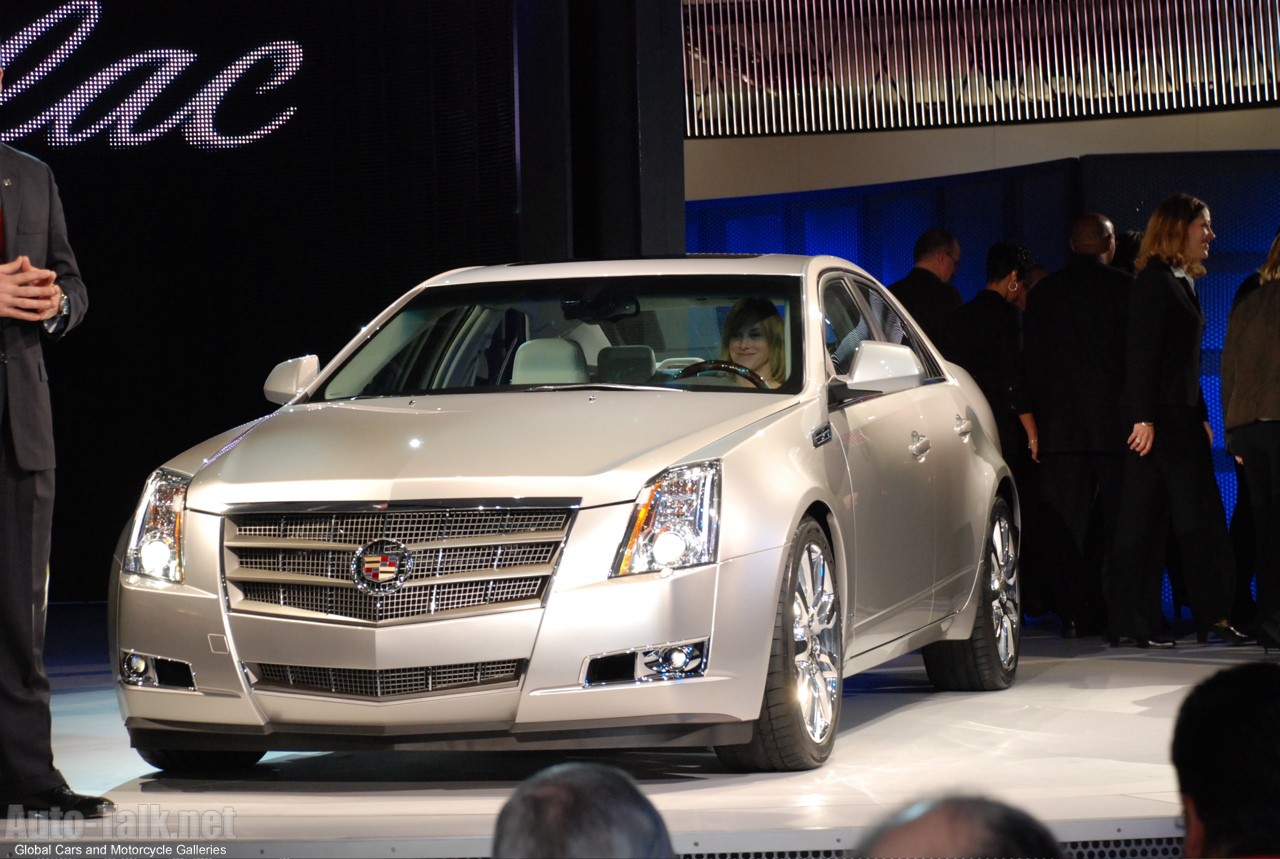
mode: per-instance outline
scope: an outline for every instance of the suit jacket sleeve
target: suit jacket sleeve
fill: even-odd
[[[83,319],[88,303],[87,291],[81,277],[77,261],[69,241],[64,212],[56,182],[51,170],[45,165],[44,172],[46,187],[43,197],[48,202],[47,239],[45,254],[42,261],[32,254],[32,264],[51,269],[57,273],[57,282],[70,299],[70,317],[50,335],[56,339],[61,337]]]
[[[1126,412],[1131,423],[1154,422],[1159,398],[1159,377],[1163,335],[1168,321],[1169,306],[1166,296],[1168,285],[1164,283],[1165,278],[1154,261],[1144,269],[1131,288],[1126,341]]]

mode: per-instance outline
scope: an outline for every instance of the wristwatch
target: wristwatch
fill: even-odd
[[[69,314],[70,302],[69,296],[64,292],[61,296],[59,311],[56,317],[64,317]]]

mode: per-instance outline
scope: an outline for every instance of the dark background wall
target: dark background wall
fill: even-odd
[[[683,250],[682,109],[678,0],[617,0],[604,22],[594,0],[275,0],[269,4],[242,0],[5,0],[0,10],[0,62],[6,69],[0,112],[0,138],[51,163],[60,185],[71,236],[91,297],[86,323],[48,351],[59,459],[51,593],[53,599],[99,599],[105,594],[110,554],[149,471],[193,443],[269,411],[261,384],[276,362],[310,352],[328,360],[380,308],[425,278],[451,267],[522,260]],[[295,73],[273,83],[273,62],[254,61],[223,98],[202,103],[223,138],[248,137],[283,116],[279,128],[242,145],[201,146],[183,134],[200,116],[153,136],[225,70],[258,50],[282,45],[302,60]],[[176,57],[191,61],[166,87],[158,84],[157,71]],[[141,100],[146,106],[134,121],[119,121],[120,106]],[[134,138],[134,146],[112,141],[113,130]],[[87,96],[87,81],[113,79]]]

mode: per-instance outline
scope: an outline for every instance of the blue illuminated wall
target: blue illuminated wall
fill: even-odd
[[[1099,211],[1111,217],[1119,230],[1145,228],[1148,216],[1159,202],[1173,193],[1188,192],[1208,202],[1218,237],[1198,288],[1207,318],[1203,363],[1203,385],[1215,438],[1215,462],[1228,514],[1235,507],[1236,485],[1233,463],[1222,448],[1223,433],[1218,378],[1221,351],[1231,301],[1242,280],[1261,265],[1280,220],[1280,150],[1248,152],[1098,156],[920,181],[768,196],[688,202],[686,206],[687,251],[699,253],[827,253],[851,259],[887,284],[911,269],[913,242],[925,230],[938,225],[954,233],[962,245],[962,262],[954,281],[967,300],[984,287],[983,263],[988,246],[1005,238],[1025,243],[1044,267],[1052,271],[1065,263],[1067,226],[1078,212]]]

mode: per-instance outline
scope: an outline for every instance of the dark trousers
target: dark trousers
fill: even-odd
[[[1161,631],[1160,589],[1168,536],[1171,528],[1184,569],[1187,595],[1197,626],[1203,628],[1229,616],[1234,583],[1234,564],[1221,497],[1215,478],[1210,448],[1204,429],[1193,409],[1159,416],[1153,449],[1145,458],[1131,452],[1126,454],[1113,570],[1109,571],[1105,584],[1111,634],[1150,637]]]
[[[1087,627],[1101,627],[1105,620],[1106,610],[1103,594],[1104,571],[1112,567],[1124,467],[1123,453],[1068,453],[1043,452],[1040,463],[1040,484],[1042,505],[1045,512],[1045,535],[1050,547],[1054,607],[1065,620],[1073,620]]]
[[[17,467],[5,405],[3,375],[0,371],[0,714],[4,715],[0,729],[0,810],[12,801],[56,787],[65,781],[52,763],[50,689],[43,658],[47,592],[47,577],[54,489],[54,471],[25,472]]]
[[[1244,460],[1242,465],[1255,537],[1255,571],[1257,586],[1257,619],[1262,624],[1273,624],[1272,630],[1280,626],[1280,421],[1260,421],[1232,430],[1231,451]]]

